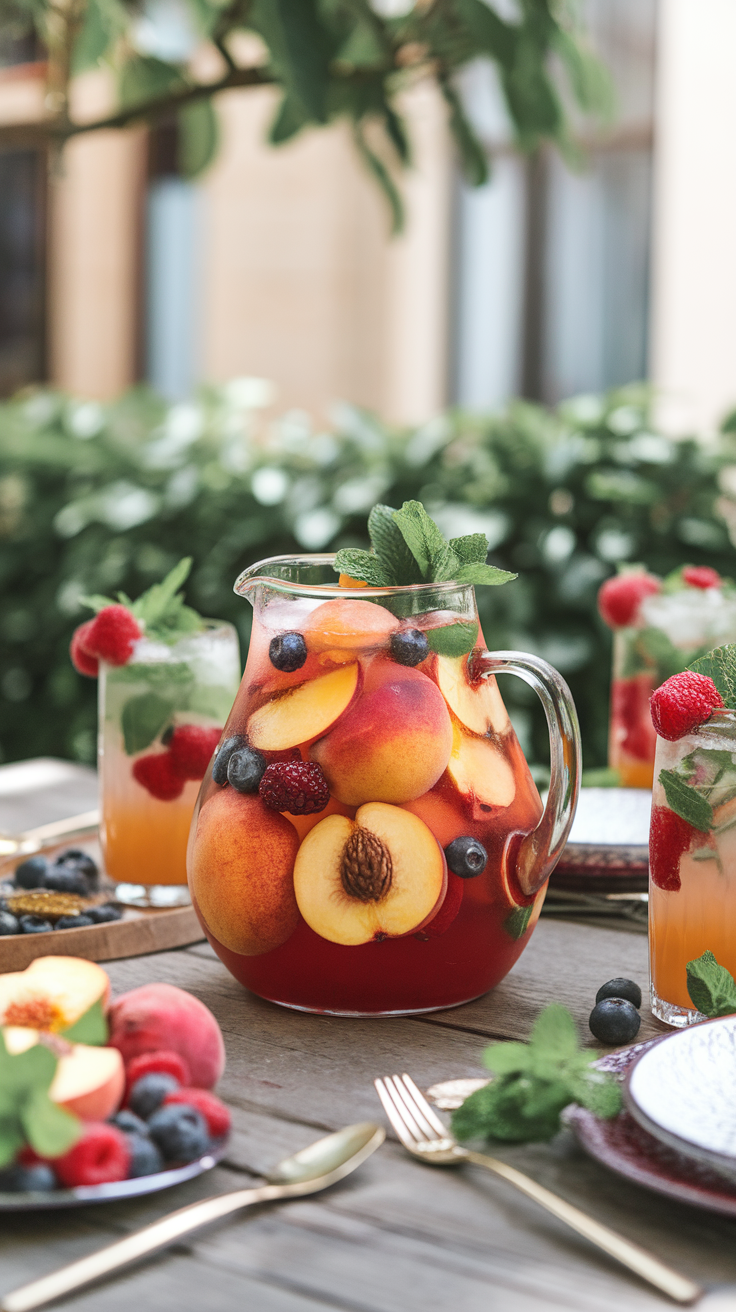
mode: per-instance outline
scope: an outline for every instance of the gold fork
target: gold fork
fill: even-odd
[[[653,1255],[582,1212],[513,1167],[497,1159],[465,1148],[456,1141],[408,1075],[375,1079],[374,1084],[387,1116],[400,1141],[408,1151],[425,1163],[437,1166],[456,1166],[468,1162],[481,1166],[507,1181],[570,1227],[678,1303],[693,1304],[704,1293],[699,1286],[663,1263]]]

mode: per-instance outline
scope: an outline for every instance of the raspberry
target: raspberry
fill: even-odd
[[[682,571],[682,579],[685,584],[703,590],[720,586],[722,579],[716,570],[706,566],[685,566]]]
[[[613,680],[611,692],[611,712],[616,742],[621,751],[634,760],[653,761],[656,742],[656,737],[649,712],[651,682],[647,674],[630,679]]]
[[[86,645],[89,639],[89,635],[95,621],[89,620],[76,628],[73,634],[70,645],[70,657],[73,665],[76,670],[87,677],[98,678],[98,659],[87,650]]]
[[[132,772],[134,779],[154,797],[163,801],[173,800],[182,794],[184,786],[184,779],[174,771],[169,752],[163,752],[142,757],[133,763]]]
[[[140,627],[131,612],[124,605],[111,605],[102,609],[91,623],[91,627],[84,640],[88,652],[114,666],[124,665],[130,658],[135,641],[141,637]]]
[[[707,721],[715,709],[723,707],[724,703],[712,679],[707,676],[687,670],[672,676],[653,693],[650,699],[651,718],[658,736],[669,741],[676,741]]]
[[[661,582],[655,577],[647,573],[633,572],[609,578],[601,587],[598,594],[598,608],[603,621],[612,629],[629,626],[635,622],[640,605],[644,598],[661,590]]]
[[[184,1058],[174,1051],[161,1049],[156,1051],[142,1053],[132,1058],[126,1065],[125,1071],[126,1077],[126,1102],[133,1085],[144,1076],[153,1073],[170,1075],[178,1081],[181,1086],[189,1085],[190,1075],[189,1067]]]
[[[455,919],[460,909],[464,891],[464,879],[448,869],[448,884],[446,894],[439,910],[432,920],[421,930],[417,932],[415,936],[420,939],[430,939],[435,938],[444,933]]]
[[[262,777],[258,791],[265,804],[275,810],[296,815],[305,815],[322,812],[330,800],[329,788],[320,764],[310,762],[295,761],[290,763],[275,763],[268,766]]]
[[[213,1138],[221,1138],[229,1132],[231,1125],[231,1118],[229,1110],[215,1095],[208,1091],[198,1088],[181,1088],[166,1095],[162,1105],[181,1104],[195,1108],[205,1120],[209,1134]]]
[[[681,884],[679,869],[680,858],[689,848],[695,836],[704,842],[704,837],[681,817],[664,806],[655,806],[652,810],[650,828],[649,853],[649,864],[651,879],[657,887],[666,891],[679,891]]]
[[[52,1162],[59,1182],[69,1188],[85,1185],[94,1185],[125,1180],[128,1176],[130,1160],[130,1151],[125,1135],[113,1125],[100,1122],[88,1122],[84,1127],[82,1136],[67,1153]]]
[[[221,730],[217,728],[205,728],[194,725],[183,725],[174,729],[168,745],[172,768],[182,779],[193,780],[202,780],[221,737]]]

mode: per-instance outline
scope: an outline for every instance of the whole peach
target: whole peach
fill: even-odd
[[[219,1025],[210,1010],[194,996],[175,986],[165,983],[152,983],[137,988],[114,999],[108,1015],[110,1031],[109,1044],[119,1050],[125,1063],[139,1054],[164,1048],[178,1052],[189,1065],[192,1086],[212,1089],[222,1074],[225,1064],[225,1049]]]

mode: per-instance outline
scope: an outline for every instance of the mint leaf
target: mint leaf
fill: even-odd
[[[0,1117],[0,1169],[12,1163],[20,1149],[24,1146],[26,1139],[20,1120],[17,1116]]]
[[[700,957],[687,963],[686,969],[688,994],[697,1010],[710,1018],[736,1013],[736,986],[730,972],[718,964],[713,953],[707,949]]]
[[[459,621],[456,623],[424,630],[430,649],[443,656],[458,657],[472,650],[475,645],[478,633],[478,621]]]
[[[354,549],[341,549],[335,556],[334,567],[339,573],[348,575],[355,580],[364,582],[374,587],[392,586],[392,578],[386,571],[378,557],[372,553],[364,550]]]
[[[72,1025],[65,1030],[61,1032],[64,1039],[71,1043],[77,1043],[92,1046],[103,1046],[107,1044],[109,1036],[109,1030],[102,1003],[102,999],[97,999],[85,1013]]]
[[[394,519],[418,567],[424,582],[440,581],[433,576],[433,561],[443,562],[447,561],[447,552],[451,550],[438,527],[427,513],[423,505],[417,501],[405,501],[400,510],[394,511]]]
[[[78,1118],[53,1102],[45,1090],[35,1089],[21,1111],[20,1118],[27,1140],[32,1148],[41,1156],[51,1158],[60,1156],[67,1152],[79,1138],[82,1132],[82,1127]]]
[[[8,1053],[4,1035],[0,1030],[0,1166],[4,1166],[13,1160],[19,1148],[27,1142],[42,1156],[57,1156],[66,1151],[80,1136],[82,1128],[78,1119],[51,1102],[48,1092],[56,1072],[58,1061],[54,1053],[42,1043],[37,1043],[20,1053]]]
[[[674,770],[660,770],[659,781],[663,787],[669,808],[693,827],[702,832],[709,832],[714,826],[713,808],[708,800],[697,791],[695,787],[690,785]]]
[[[108,606],[116,604],[115,599],[99,594],[92,594],[92,595],[80,597],[80,603],[88,607],[97,613],[101,610]]]
[[[554,1003],[547,1006],[538,1017],[531,1032],[530,1045],[536,1052],[552,1056],[556,1059],[568,1058],[580,1052],[576,1026],[570,1012],[562,1005]]]
[[[726,644],[693,661],[688,668],[693,671],[711,678],[721,696],[726,708],[736,709],[736,644]]]
[[[154,692],[148,692],[136,697],[130,698],[123,706],[121,720],[125,751],[129,755],[133,755],[149,746],[155,739],[169,719],[174,709],[174,704],[171,700],[163,698]]]
[[[637,634],[636,645],[649,667],[654,666],[660,683],[665,681],[674,674],[681,672],[683,668],[683,653],[674,645],[666,634],[657,628],[645,628]]]
[[[476,533],[457,538],[450,539],[449,544],[461,564],[474,563],[485,563],[488,551],[488,540],[484,534]]]
[[[157,625],[165,615],[177,593],[189,576],[193,561],[191,557],[184,557],[160,583],[153,585],[139,597],[132,607],[133,614],[147,627]]]
[[[408,585],[422,582],[422,575],[414,559],[394,518],[396,512],[393,508],[379,503],[372,508],[368,518],[368,530],[373,548],[386,574],[390,579],[392,585]]]
[[[520,939],[527,930],[533,909],[533,904],[516,907],[508,914],[503,922],[503,929],[512,939],[516,940]]]
[[[531,1058],[531,1050],[529,1045],[524,1043],[511,1041],[493,1044],[483,1052],[483,1064],[497,1076],[523,1072],[529,1070]]]
[[[498,586],[514,580],[518,575],[490,565],[475,562],[462,564],[454,576],[459,583],[469,583],[477,585]]]

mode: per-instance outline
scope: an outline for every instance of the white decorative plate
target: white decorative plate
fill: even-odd
[[[626,1106],[633,1118],[652,1135],[684,1155],[712,1167],[731,1180],[736,1180],[736,1015],[697,1024],[669,1035],[641,1055],[628,1072],[624,1088]]]

